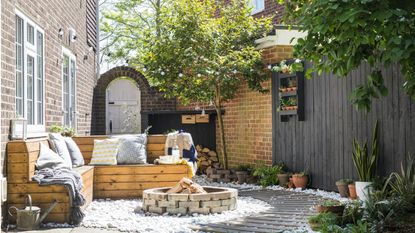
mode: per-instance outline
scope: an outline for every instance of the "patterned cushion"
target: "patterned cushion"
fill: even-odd
[[[92,157],[90,164],[91,165],[116,165],[117,163],[117,154],[119,142],[119,139],[106,139],[104,140],[94,140],[94,147]]]
[[[72,160],[70,154],[63,136],[61,134],[57,133],[52,133],[50,134],[49,135],[49,141],[51,145],[51,147],[59,156],[63,158],[67,166],[71,168],[72,166]]]
[[[120,164],[145,164],[147,159],[146,151],[147,135],[148,134],[140,134],[136,135],[117,136],[120,140],[120,144],[117,156],[117,163]]]
[[[85,164],[83,156],[78,146],[71,137],[64,137],[65,142],[69,151],[72,162],[72,166],[75,167],[83,166]]]

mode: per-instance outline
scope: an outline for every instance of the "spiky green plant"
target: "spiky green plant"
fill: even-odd
[[[398,196],[403,197],[413,209],[415,206],[415,157],[410,155],[406,162],[406,166],[401,162],[401,170],[400,174],[396,172],[392,173],[388,181],[392,189],[392,192]]]
[[[369,182],[374,178],[376,170],[378,157],[379,156],[378,139],[379,133],[378,120],[376,122],[373,134],[372,143],[372,149],[369,155],[368,150],[367,142],[364,143],[363,146],[358,142],[356,138],[353,139],[353,161],[356,169],[358,173],[361,182]]]

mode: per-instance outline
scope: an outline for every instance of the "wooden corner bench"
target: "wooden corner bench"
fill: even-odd
[[[139,165],[83,166],[75,169],[82,175],[83,185],[82,193],[88,202],[82,208],[86,208],[95,198],[129,199],[141,197],[144,189],[172,186],[178,182],[182,177],[188,177],[189,168],[185,165],[164,165],[145,164]],[[41,186],[31,179],[35,171],[35,164],[39,154],[40,143],[49,145],[46,138],[41,138],[22,141],[10,141],[7,145],[7,164],[8,194],[7,207],[14,206],[19,208],[23,208],[26,194],[30,194],[33,200],[33,204],[45,210],[56,199],[59,203],[46,218],[44,222],[52,222],[63,223],[69,221],[70,207],[69,197],[67,189],[63,186],[57,185]],[[149,135],[147,147],[148,162],[152,162],[160,155],[164,155],[164,148],[165,136],[161,135]],[[74,141],[78,144],[84,157],[86,164],[89,164],[92,154],[94,140],[108,138],[105,136],[86,136],[84,137],[74,137]]]

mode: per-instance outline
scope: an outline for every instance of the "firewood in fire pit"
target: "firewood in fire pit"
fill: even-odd
[[[187,178],[182,178],[178,184],[177,184],[166,192],[167,193],[169,194],[174,193],[184,193],[188,194],[195,193],[207,193],[203,188],[203,187],[198,184],[195,183],[191,180]]]

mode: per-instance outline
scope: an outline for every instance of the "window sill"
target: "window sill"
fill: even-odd
[[[48,133],[46,132],[28,132],[27,137],[27,139],[31,139],[44,137],[48,137]]]

